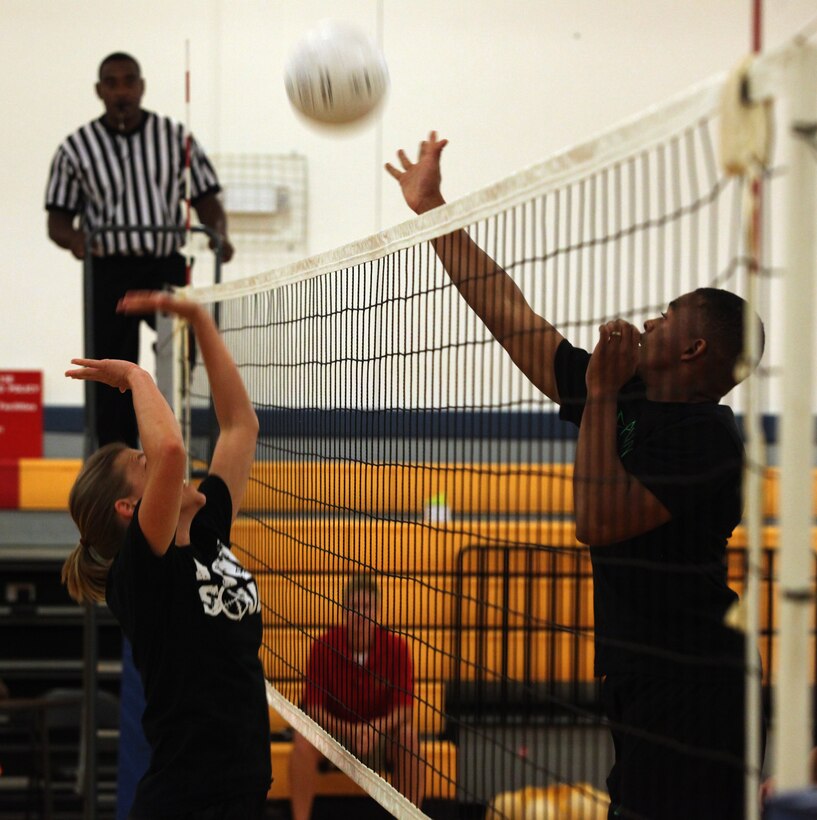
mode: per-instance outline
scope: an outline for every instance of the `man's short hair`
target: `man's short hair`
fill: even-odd
[[[359,573],[350,576],[347,580],[343,590],[343,595],[342,599],[344,604],[348,603],[352,596],[361,593],[369,594],[379,601],[380,597],[380,590],[378,582],[375,576],[370,573]]]
[[[98,73],[99,78],[101,79],[103,69],[108,63],[128,61],[134,64],[138,74],[141,78],[141,68],[139,62],[130,54],[123,52],[113,52],[105,57],[101,62],[99,66]]]
[[[731,292],[717,288],[703,287],[694,291],[697,301],[696,309],[702,320],[702,328],[708,339],[716,347],[717,357],[722,363],[723,372],[720,376],[727,381],[732,380],[727,389],[736,384],[735,369],[744,347],[744,329],[748,306],[745,300]],[[765,330],[762,320],[750,308],[747,314],[753,316],[758,325],[759,345],[757,361],[752,362],[752,369],[756,367],[763,354],[765,346]]]

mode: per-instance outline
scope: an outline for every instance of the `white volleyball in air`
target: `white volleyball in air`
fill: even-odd
[[[291,54],[285,68],[285,85],[288,96],[293,106],[308,118],[323,124],[344,124],[354,122],[364,117],[379,106],[387,90],[389,81],[386,61],[380,48],[365,33],[346,23],[328,20],[324,21],[304,35]]]

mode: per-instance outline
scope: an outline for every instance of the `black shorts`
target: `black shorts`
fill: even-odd
[[[615,762],[607,781],[611,802],[609,818],[648,818],[654,820],[740,820],[744,817],[745,747],[744,682],[743,675],[733,675],[723,680],[689,681],[643,676],[608,676],[603,683],[603,699],[615,746]],[[765,726],[762,730],[761,757],[765,747]]]

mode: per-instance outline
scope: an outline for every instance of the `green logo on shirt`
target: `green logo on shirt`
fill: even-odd
[[[617,423],[619,443],[618,446],[620,459],[624,457],[631,452],[634,446],[636,420],[633,420],[626,424],[623,411],[618,411]]]

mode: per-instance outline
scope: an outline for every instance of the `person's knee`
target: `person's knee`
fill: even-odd
[[[406,725],[400,728],[393,737],[389,757],[394,779],[394,786],[411,800],[419,805],[423,798],[425,774],[425,765],[420,755],[420,742],[418,734],[411,726]]]
[[[417,731],[412,724],[406,723],[400,726],[395,739],[398,746],[412,753],[416,754],[420,746],[419,736]]]
[[[418,767],[420,763],[420,742],[418,734],[412,726],[402,726],[392,738],[388,756],[393,766],[399,770]]]
[[[293,732],[292,751],[291,755],[292,761],[291,765],[296,765],[302,768],[316,769],[320,756],[319,751],[301,735]]]

